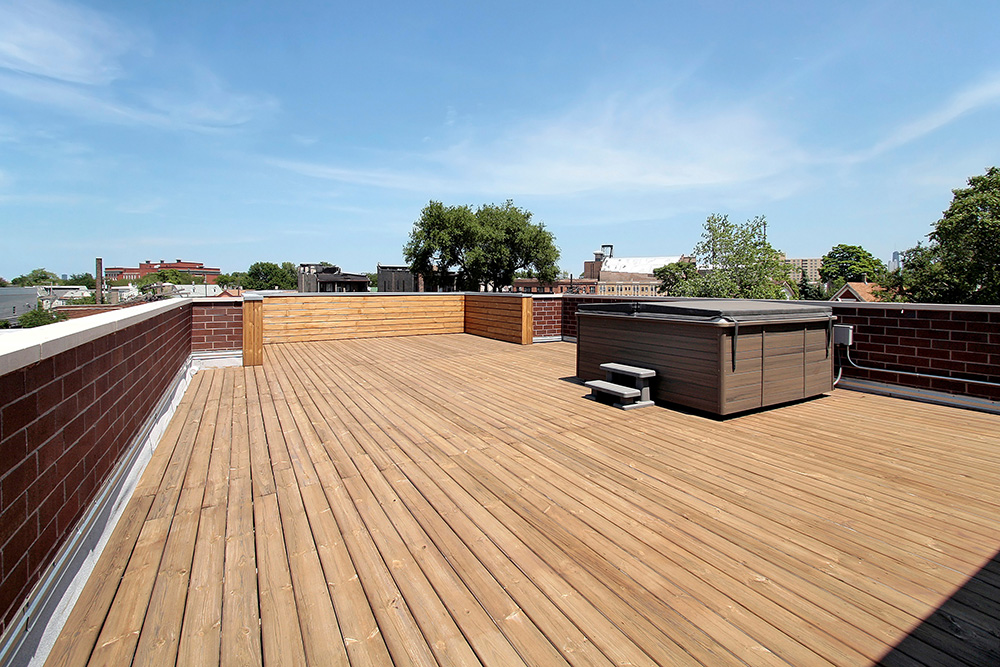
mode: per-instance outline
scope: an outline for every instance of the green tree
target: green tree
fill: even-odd
[[[783,284],[788,284],[790,268],[782,261],[780,253],[769,244],[764,236],[765,217],[759,215],[743,224],[732,223],[727,216],[713,214],[707,218],[700,243],[695,247],[694,252],[699,264],[705,267],[704,272],[693,271],[691,266],[668,265],[660,270],[661,288],[673,296],[689,296],[713,298],[784,299]]]
[[[91,273],[87,272],[85,273],[81,273],[71,274],[67,282],[70,285],[78,285],[86,287],[91,290],[96,289],[96,279]]]
[[[159,283],[170,283],[176,285],[202,284],[205,280],[200,276],[193,276],[188,273],[182,272],[176,269],[161,269],[145,276],[136,282],[136,287],[142,290],[152,285]]]
[[[901,253],[899,268],[887,273],[880,282],[881,291],[878,295],[881,301],[939,303],[955,302],[953,282],[948,276],[942,263],[936,246],[926,246],[919,244]]]
[[[242,286],[246,274],[242,272],[235,272],[231,273],[222,273],[217,276],[215,284],[225,289],[231,287],[237,288]]]
[[[876,282],[880,281],[886,272],[886,268],[882,261],[860,246],[841,244],[833,247],[822,259],[819,272],[821,279],[825,282],[841,285],[846,282],[858,282],[865,281]]]
[[[668,296],[686,296],[690,292],[700,292],[702,276],[698,273],[696,262],[682,260],[653,270],[654,276],[661,281],[658,291]]]
[[[825,300],[829,297],[821,285],[809,281],[805,273],[806,272],[802,272],[798,285],[798,298],[801,300]]]
[[[296,265],[291,262],[282,262],[281,267],[285,275],[281,289],[285,289],[296,290],[298,287],[298,270]]]
[[[947,286],[939,296],[949,303],[1000,304],[1000,169],[990,166],[984,175],[968,178],[968,188],[954,189],[952,203],[937,222],[930,238],[939,261],[943,280]]]
[[[454,268],[457,274],[456,286],[460,289],[478,289],[478,285],[471,287],[476,279],[476,268],[472,257],[477,239],[477,227],[474,214],[468,206],[444,206],[441,202],[431,201],[422,211],[419,219],[414,223],[409,240],[404,249],[404,257],[409,264],[412,272],[423,276],[425,287],[431,291],[450,286],[449,272]]]
[[[61,281],[57,275],[43,268],[37,268],[27,274],[22,275],[12,279],[11,284],[23,287],[54,284],[61,284]]]
[[[297,276],[294,265],[287,261],[281,266],[271,262],[256,262],[249,267],[243,278],[243,288],[254,290],[281,289],[292,290],[297,289]]]
[[[544,282],[552,282],[557,277],[559,252],[552,234],[540,223],[531,223],[532,212],[517,207],[509,200],[502,205],[482,205],[474,213],[469,206],[447,206],[433,200],[422,211],[411,232],[409,241],[404,248],[404,255],[412,271],[424,276],[425,284],[431,289],[450,284],[449,272],[455,270],[457,288],[465,290],[478,290],[482,284],[495,291],[512,284],[516,271],[529,271]]]
[[[475,214],[480,239],[475,251],[476,265],[482,267],[481,281],[496,291],[513,284],[515,271],[528,270],[542,283],[552,283],[557,279],[559,251],[554,242],[554,235],[544,228],[544,224],[532,224],[532,212],[514,206],[510,199],[502,205],[484,205],[479,207]]]
[[[5,287],[9,285],[8,281],[7,281],[2,277],[0,277],[0,287]]]
[[[66,315],[38,307],[20,316],[17,320],[21,328],[31,328],[53,323],[66,319]]]

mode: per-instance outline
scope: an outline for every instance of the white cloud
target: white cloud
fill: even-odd
[[[234,92],[204,67],[192,67],[190,76],[176,78],[185,80],[185,89],[145,88],[130,79],[122,61],[125,56],[133,54],[138,45],[134,32],[107,16],[92,10],[50,0],[17,0],[0,6],[0,92],[27,102],[102,123],[151,126],[172,130],[214,131],[242,125],[277,108],[277,103],[272,97]],[[172,70],[183,69],[183,65],[171,63]]]
[[[92,85],[107,84],[120,76],[123,71],[117,59],[132,47],[133,37],[130,32],[98,12],[71,4],[54,2],[50,0],[14,0],[0,5],[0,68],[75,83]]]

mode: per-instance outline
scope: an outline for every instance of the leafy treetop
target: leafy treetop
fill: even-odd
[[[246,273],[240,272],[234,272],[228,274],[224,273],[220,274],[216,277],[216,284],[224,289],[231,287],[241,287],[245,278]]]
[[[297,288],[297,268],[290,262],[285,262],[280,265],[270,262],[256,262],[249,267],[242,279],[242,286],[247,289],[256,290],[278,289],[293,290]]]
[[[27,274],[15,277],[11,282],[15,286],[27,287],[41,285],[57,284],[56,285],[62,284],[62,280],[55,274],[43,268],[37,268]]]
[[[53,323],[66,319],[66,316],[55,311],[47,310],[38,307],[21,315],[18,319],[18,324],[23,328],[31,328]]]
[[[449,272],[455,269],[457,289],[478,291],[482,284],[493,290],[498,290],[513,283],[515,272],[528,269],[543,282],[553,282],[557,275],[559,254],[552,233],[545,229],[544,224],[531,222],[532,212],[514,206],[510,199],[502,205],[483,205],[474,211],[468,206],[445,206],[441,202],[431,201],[422,211],[411,232],[409,241],[404,248],[404,255],[412,271],[423,275],[426,285],[432,289],[450,284]]]
[[[693,262],[678,262],[655,270],[654,275],[661,280],[660,292],[673,296],[688,296],[714,298],[783,299],[782,284],[788,284],[789,270],[778,252],[764,238],[765,217],[759,215],[743,224],[732,223],[727,216],[713,214],[707,218],[701,240],[694,250],[697,261],[707,269],[702,274]]]
[[[994,166],[987,169],[985,174],[968,178],[968,187],[953,190],[953,202],[935,224],[928,245],[918,244],[902,253],[901,266],[882,280],[883,300],[943,303],[1000,304],[1000,169]]]
[[[991,166],[984,175],[971,177],[968,181],[969,188],[954,189],[952,202],[929,236],[936,249],[948,287],[945,297],[954,302],[988,304],[1000,304],[1000,169]]]
[[[822,285],[809,281],[805,273],[806,272],[802,272],[798,285],[798,298],[801,300],[827,300],[829,296]]]
[[[67,282],[69,285],[79,285],[92,290],[96,288],[96,279],[91,273],[87,272],[83,273],[79,273],[71,274]]]
[[[205,279],[201,276],[194,276],[191,274],[182,272],[176,269],[161,269],[145,276],[136,282],[136,287],[141,290],[157,283],[170,283],[176,285],[203,284]]]
[[[876,282],[882,279],[887,270],[883,262],[862,247],[855,245],[840,244],[835,246],[822,258],[821,267],[819,271],[821,279],[825,282],[841,285],[847,282],[860,282],[865,281]]]

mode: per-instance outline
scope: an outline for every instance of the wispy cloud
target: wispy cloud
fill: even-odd
[[[427,192],[506,193],[553,195],[606,191],[627,192],[755,183],[774,177],[807,158],[765,115],[752,108],[729,108],[681,114],[664,95],[627,96],[619,93],[601,100],[584,102],[555,116],[528,120],[497,133],[463,128],[465,136],[444,147],[417,154],[389,155],[386,166],[356,168],[343,164],[324,164],[274,159],[267,160],[271,165],[317,178],[376,187]]]
[[[958,91],[938,107],[913,120],[906,122],[891,132],[887,137],[868,149],[849,157],[848,161],[859,162],[877,157],[885,153],[920,139],[958,120],[962,117],[988,107],[1000,105],[1000,74],[995,74],[985,79]]]
[[[51,0],[15,0],[0,6],[0,93],[37,105],[93,121],[113,124],[142,125],[174,130],[216,131],[240,126],[275,109],[278,103],[271,97],[234,92],[204,67],[193,67],[183,90],[144,87],[129,79],[123,60],[139,48],[138,32],[97,11]],[[142,41],[151,42],[153,38],[146,36]]]
[[[120,76],[123,71],[117,59],[133,47],[134,38],[131,32],[100,13],[83,7],[46,0],[12,0],[0,6],[0,68],[62,81],[91,85],[107,84]]]
[[[310,177],[349,184],[391,189],[434,192],[443,190],[451,191],[450,179],[436,176],[426,171],[422,173],[411,170],[387,169],[363,169],[301,161],[266,158],[265,163],[271,166]]]

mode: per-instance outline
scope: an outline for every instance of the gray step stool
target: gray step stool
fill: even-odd
[[[655,370],[615,363],[605,363],[600,366],[606,373],[606,380],[592,380],[584,383],[591,389],[590,399],[599,400],[601,394],[614,397],[618,399],[613,405],[621,409],[626,410],[655,405],[650,398],[650,381],[656,374]],[[633,386],[624,385],[622,382],[629,383]]]

